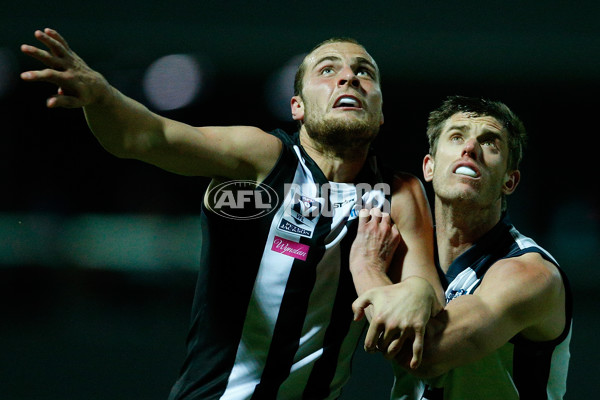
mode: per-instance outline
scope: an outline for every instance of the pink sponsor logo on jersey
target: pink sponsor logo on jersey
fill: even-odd
[[[307,257],[309,249],[309,246],[299,243],[287,240],[281,237],[275,236],[274,239],[271,250],[285,255],[299,259],[305,261]]]

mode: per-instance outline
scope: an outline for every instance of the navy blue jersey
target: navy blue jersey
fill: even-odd
[[[562,399],[565,393],[568,367],[572,319],[572,296],[567,278],[563,271],[559,268],[566,291],[566,324],[560,336],[554,340],[543,342],[534,342],[517,335],[499,349],[476,362],[456,368],[429,383],[422,398],[427,400],[532,399]],[[538,253],[544,258],[558,267],[557,261],[545,250],[536,244],[532,239],[521,234],[510,222],[506,215],[500,222],[451,264],[446,275],[446,301],[449,302],[460,296],[473,294],[490,267],[499,260],[519,256],[532,252]]]

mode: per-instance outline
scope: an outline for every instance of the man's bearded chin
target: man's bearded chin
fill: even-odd
[[[363,151],[368,148],[379,132],[379,122],[375,123],[371,118],[367,120],[341,120],[336,118],[313,120],[309,118],[304,123],[308,136],[321,146],[325,152],[329,152],[342,157],[351,157],[353,153]]]

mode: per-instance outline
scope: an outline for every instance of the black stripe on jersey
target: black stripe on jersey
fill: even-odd
[[[534,343],[530,343],[523,345],[515,344],[513,359],[513,379],[518,390],[520,399],[547,399],[547,385],[549,379],[553,345],[549,350],[547,346],[538,346]]]
[[[293,263],[281,304],[266,362],[260,381],[251,399],[275,399],[280,386],[289,375],[293,361],[298,349],[304,323],[304,317],[307,312],[310,297],[316,281],[316,268],[325,253],[324,238],[326,237],[325,233],[331,230],[332,218],[321,215],[315,229],[314,236],[323,238],[320,242],[311,244],[311,239],[302,237],[299,242],[311,246],[307,259],[303,261],[296,259]]]
[[[509,341],[514,344],[513,369],[513,378],[521,399],[547,399],[547,390],[550,377],[551,361],[556,347],[563,342],[568,335],[571,329],[573,306],[573,299],[569,281],[563,270],[557,266],[562,278],[565,289],[565,315],[566,319],[564,331],[555,339],[545,342],[532,342],[518,335]],[[549,261],[552,262],[545,253],[540,251],[540,254]]]
[[[192,315],[192,322],[188,336],[188,353],[182,369],[182,374],[173,389],[170,399],[208,399],[219,398],[225,391],[230,373],[236,358],[237,344],[240,340],[247,310],[269,229],[261,225],[270,225],[269,218],[249,221],[233,221],[208,213],[201,216],[203,232],[202,249],[202,266],[199,271]],[[225,244],[235,242],[231,237],[241,230],[256,233],[242,236],[238,241],[235,252]],[[210,243],[214,241],[223,241],[222,245]]]
[[[238,344],[241,337],[247,310],[269,232],[274,213],[258,219],[242,221],[229,219],[218,216],[203,206],[201,216],[202,242],[200,267],[192,311],[192,319],[187,341],[187,354],[178,379],[171,391],[169,400],[184,399],[197,399],[210,400],[220,398],[226,389],[230,373],[235,362]],[[297,165],[297,158],[288,147],[284,146],[277,165],[264,182],[276,191],[280,204],[274,205],[278,209],[285,196],[284,185],[272,185],[278,181],[291,181],[295,173]]]
[[[325,334],[323,355],[315,363],[303,394],[303,399],[319,399],[326,398],[330,393],[330,384],[334,377],[343,340],[339,339],[345,337],[353,320],[352,310],[350,306],[357,296],[349,267],[349,259],[342,256],[340,268],[339,282],[332,312],[332,317]],[[346,222],[348,231],[341,244],[341,254],[350,254],[350,248],[355,237],[358,225],[358,219]]]
[[[494,264],[499,258],[503,258],[507,253],[514,241],[509,232],[509,228],[503,219],[482,237],[470,248],[458,257],[454,261],[450,266],[446,275],[447,281],[452,282],[464,269],[469,268],[473,269],[476,273],[477,277],[480,278],[486,273],[490,266]]]

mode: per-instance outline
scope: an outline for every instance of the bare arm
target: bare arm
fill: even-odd
[[[399,229],[405,251],[396,253],[398,260],[394,260],[389,272],[393,282],[404,281],[411,277],[418,277],[427,281],[435,291],[440,304],[444,304],[444,293],[434,263],[434,241],[432,213],[421,181],[412,175],[404,174],[397,176],[394,183],[394,194],[392,200],[392,217]]]
[[[373,305],[367,313],[370,323],[365,342],[365,350],[370,351],[392,349],[397,352],[407,340],[412,342],[412,364],[416,367],[420,362],[426,325],[430,317],[441,310],[440,300],[444,297],[434,265],[433,256],[433,232],[431,212],[422,186],[419,180],[411,175],[405,175],[395,177],[392,200],[392,216],[400,235],[400,243],[392,259],[385,259],[372,249],[388,248],[394,239],[392,235],[365,235],[359,230],[353,249],[354,253],[365,253],[360,257],[351,258],[351,270],[359,295],[372,288],[384,291],[394,288],[399,307],[393,310],[388,309],[385,302],[379,302],[378,298],[361,296],[353,305],[356,319],[360,319],[368,306]],[[386,269],[382,264],[388,265],[390,260],[391,264],[385,276]],[[392,281],[402,281],[392,286]]]
[[[473,295],[464,295],[450,301],[443,311],[433,318],[428,326],[424,353],[421,365],[416,369],[409,368],[409,355],[404,348],[396,359],[403,367],[416,376],[426,378],[436,377],[456,367],[476,361],[493,352],[518,334],[532,341],[545,341],[555,339],[563,331],[566,319],[564,306],[565,296],[561,277],[555,266],[544,260],[538,254],[530,253],[517,258],[498,261],[486,274],[480,286]],[[393,292],[388,292],[386,299],[390,308],[394,308],[399,305],[393,301]],[[368,294],[383,296],[382,292]]]
[[[179,174],[205,176],[220,179],[226,178],[262,180],[274,165],[281,151],[281,144],[278,139],[255,127],[207,127],[197,128],[165,118],[154,113],[138,102],[124,95],[110,85],[102,75],[92,69],[75,53],[71,50],[66,41],[58,32],[50,29],[35,32],[35,37],[46,46],[48,50],[26,45],[21,46],[22,52],[44,63],[48,69],[24,72],[21,76],[26,81],[43,81],[55,84],[58,88],[57,94],[46,101],[48,107],[83,108],[88,125],[98,140],[106,150],[119,157],[138,159]]]

